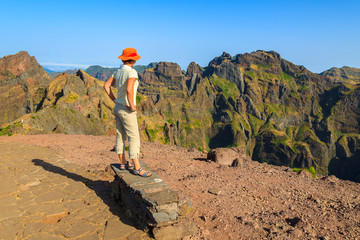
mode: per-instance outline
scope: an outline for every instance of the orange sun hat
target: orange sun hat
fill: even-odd
[[[125,61],[126,60],[134,60],[136,61],[140,59],[142,57],[137,54],[137,50],[134,48],[125,48],[123,51],[122,55],[120,56],[118,56],[118,58]]]

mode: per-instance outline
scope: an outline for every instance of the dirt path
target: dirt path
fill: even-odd
[[[360,239],[360,184],[348,181],[343,181],[331,176],[330,177],[314,179],[306,173],[298,174],[285,167],[277,167],[248,160],[243,168],[236,168],[223,166],[205,161],[206,155],[197,151],[193,151],[173,146],[142,142],[142,160],[148,164],[168,183],[175,189],[183,192],[190,197],[196,210],[191,216],[199,228],[198,235],[193,239],[325,239]],[[114,147],[115,137],[101,136],[69,135],[34,135],[25,136],[0,137],[0,141],[22,142],[49,148],[70,161],[88,169],[97,169],[104,170],[107,165],[117,161],[116,154],[110,150]]]

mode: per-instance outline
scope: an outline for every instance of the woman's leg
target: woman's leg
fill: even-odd
[[[139,162],[140,144],[140,139],[138,125],[136,112],[131,112],[128,108],[124,106],[123,110],[119,111],[121,119],[123,124],[123,128],[124,128],[129,141],[129,156],[130,158],[133,162],[135,170],[140,170],[141,166]],[[144,174],[147,171],[143,170],[140,173],[140,175]]]
[[[123,165],[127,163],[125,156],[125,144],[126,136],[127,138],[126,132],[123,126],[121,118],[119,116],[119,110],[120,110],[118,105],[116,105],[114,109],[114,113],[116,122],[116,153],[117,153],[121,164],[123,164]]]

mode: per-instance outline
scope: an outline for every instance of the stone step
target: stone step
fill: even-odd
[[[151,177],[142,177],[131,173],[130,170],[120,170],[120,164],[112,164],[110,165],[115,173],[115,178],[112,184],[112,189],[114,197],[129,210],[131,210],[132,215],[143,229],[149,229],[156,239],[180,239],[186,236],[192,235],[196,232],[196,227],[194,223],[185,218],[193,209],[191,202],[186,196],[182,195],[175,191],[166,183],[160,178],[158,174],[147,165],[141,161],[141,165],[145,170],[153,172]]]

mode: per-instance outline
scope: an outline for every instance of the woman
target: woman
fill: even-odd
[[[138,80],[138,75],[135,69],[131,68],[136,64],[134,63],[141,58],[137,53],[136,49],[132,48],[125,48],[121,56],[117,57],[123,61],[123,65],[107,80],[104,86],[105,90],[108,95],[115,103],[114,113],[116,120],[116,151],[119,157],[121,170],[129,169],[134,167],[133,174],[144,177],[148,177],[152,175],[149,171],[145,171],[141,166],[139,162],[140,144],[140,139],[136,111],[136,93],[139,85]],[[129,143],[129,158],[132,160],[133,164],[128,162],[125,157],[125,141],[128,136]],[[115,84],[118,92],[116,100],[111,90],[111,86]]]

